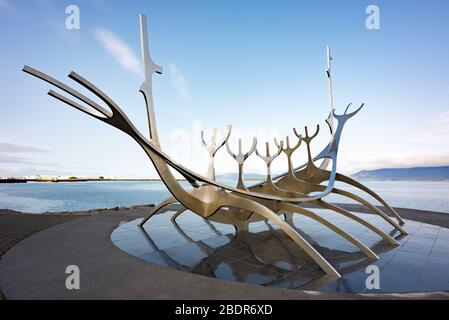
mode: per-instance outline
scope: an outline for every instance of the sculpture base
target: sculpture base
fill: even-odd
[[[313,245],[341,274],[342,278],[337,280],[326,277],[323,271],[289,238],[274,225],[263,222],[250,223],[248,231],[235,232],[234,226],[209,222],[189,211],[183,212],[174,223],[171,219],[175,211],[169,211],[156,215],[146,224],[144,229],[138,228],[139,218],[120,226],[111,235],[112,242],[122,250],[149,262],[187,272],[227,280],[269,286],[305,290],[369,293],[413,292],[449,290],[449,229],[424,223],[407,220],[404,227],[410,234],[397,239],[402,245],[398,247],[392,246],[364,227],[347,218],[326,210],[313,210],[318,214],[334,223],[370,247],[381,258],[377,261],[368,258],[354,246],[327,228],[306,217],[294,215],[290,222],[300,234],[310,241]],[[377,216],[368,214],[356,213],[394,237],[399,237],[399,233]],[[367,289],[367,279],[373,272],[372,264],[379,269],[379,288],[376,288],[376,282],[370,281]]]

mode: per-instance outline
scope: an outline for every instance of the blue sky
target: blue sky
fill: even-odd
[[[20,72],[25,63],[72,85],[66,75],[73,69],[106,92],[121,106],[140,130],[147,133],[146,115],[143,100],[138,90],[141,82],[138,14],[145,13],[148,17],[151,53],[155,62],[164,67],[164,75],[154,75],[153,85],[156,116],[162,148],[180,162],[202,173],[207,172],[207,154],[200,144],[200,130],[216,127],[222,132],[229,123],[235,128],[231,140],[235,150],[238,136],[248,148],[253,135],[257,135],[261,145],[265,140],[292,134],[291,129],[323,123],[328,111],[325,46],[331,43],[333,55],[334,107],[341,113],[350,101],[357,107],[363,102],[367,105],[345,128],[339,156],[339,170],[348,174],[361,169],[449,164],[449,2],[443,1],[112,1],[0,0],[0,176],[15,176],[40,174],[133,177],[153,177],[155,173],[150,163],[136,144],[121,132],[66,106],[45,94],[51,86]],[[366,7],[372,3],[380,8],[380,30],[369,30],[365,27]],[[80,30],[65,29],[66,7],[73,4],[80,8]],[[236,171],[234,161],[222,149],[216,163],[218,173]],[[264,172],[264,163],[254,155],[247,163],[247,171]],[[324,129],[313,146],[318,152],[329,138]],[[274,161],[274,171],[284,171],[285,157]],[[302,148],[294,160],[299,164],[306,156]]]

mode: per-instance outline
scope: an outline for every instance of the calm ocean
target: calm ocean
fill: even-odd
[[[156,203],[166,198],[169,194],[162,182],[69,182],[67,183],[37,183],[15,184],[0,184],[0,209],[11,209],[19,211],[36,213],[70,211],[77,211],[101,208],[126,207],[145,204]],[[363,182],[378,193],[391,205],[397,207],[412,208],[444,212],[449,212],[449,182],[386,181]],[[330,195],[325,199],[332,202],[352,202],[339,196]],[[359,195],[364,195],[355,189],[343,184],[336,185]],[[236,181],[227,181],[229,185],[234,185]],[[189,183],[184,183],[187,188]]]

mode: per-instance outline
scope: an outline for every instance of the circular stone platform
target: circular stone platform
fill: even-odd
[[[142,218],[154,209],[148,208],[133,208],[128,210],[109,210],[97,215],[78,219],[51,227],[27,237],[15,245],[0,257],[0,288],[7,299],[198,299],[215,299],[219,300],[234,299],[256,299],[260,300],[287,299],[449,299],[449,292],[443,291],[420,293],[383,294],[379,293],[344,293],[333,291],[313,291],[279,288],[234,281],[228,281],[160,266],[119,249],[111,240],[111,234],[119,227]],[[433,280],[441,289],[448,288],[446,278],[449,262],[440,254],[441,260],[435,262],[435,252],[447,252],[447,229],[411,221],[407,227],[410,231],[422,229],[423,237],[415,239],[413,234],[401,240],[404,246],[396,249],[412,253],[429,244],[419,244],[423,238],[434,239],[434,244],[425,265],[435,269],[430,275],[438,274],[438,278]],[[410,209],[402,209],[396,208],[397,212],[404,218],[449,228],[448,214]],[[68,290],[65,285],[68,276],[65,272],[68,265],[77,265],[80,270],[80,290]],[[190,217],[181,215],[178,223],[191,238],[199,242],[203,228],[209,228],[202,219],[196,221],[203,227],[188,230],[185,221]],[[170,234],[178,234],[173,225],[165,224],[168,228],[165,245],[175,246],[174,239],[178,239],[180,245],[190,243],[182,237],[175,238]],[[233,230],[225,231],[221,225],[216,225],[217,230],[225,235],[217,238],[232,242],[226,235],[234,235]],[[342,207],[353,212],[365,210],[363,206],[338,204]],[[409,279],[409,264],[408,260],[399,279]],[[155,219],[167,219],[171,213],[154,216]],[[267,258],[259,252],[265,247],[261,244],[259,251],[254,251],[257,257]],[[148,228],[150,234],[153,239],[158,228]],[[437,287],[418,287],[417,291],[432,290]],[[149,242],[139,240],[134,247],[144,246]],[[162,239],[156,239],[156,244],[164,251]],[[231,270],[223,264],[221,275]],[[422,273],[419,284],[430,277]],[[277,267],[286,268],[287,264],[277,264]],[[384,281],[381,277],[381,288],[385,290]],[[250,230],[252,234],[257,225],[252,225]],[[326,230],[323,235],[333,235]],[[277,241],[273,234],[272,241]],[[373,237],[373,242],[380,239]],[[148,227],[157,221],[153,220]],[[164,223],[158,226],[163,229]]]
[[[377,261],[367,258],[359,249],[343,238],[324,226],[304,216],[294,215],[292,226],[318,250],[342,275],[341,279],[330,278],[283,232],[276,226],[267,222],[251,223],[248,231],[236,233],[233,226],[210,222],[189,211],[184,212],[174,222],[171,218],[176,211],[170,210],[152,217],[145,225],[144,230],[138,227],[141,218],[120,225],[111,235],[112,242],[122,250],[143,260],[169,268],[214,278],[273,287],[307,290],[360,293],[387,293],[449,290],[449,229],[416,221],[407,220],[404,227],[410,234],[405,236],[399,236],[399,232],[377,215],[358,213],[356,214],[397,239],[401,245],[395,246],[388,244],[376,234],[356,222],[336,213],[327,210],[313,209],[316,213],[335,224],[355,237],[374,251],[381,258]],[[367,289],[365,282],[369,275],[366,270],[369,265],[378,266],[380,273],[380,289]]]

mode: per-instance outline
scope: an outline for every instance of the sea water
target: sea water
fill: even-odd
[[[168,197],[169,193],[164,184],[158,181],[142,182],[103,181],[101,182],[38,182],[11,184],[0,184],[0,209],[10,209],[18,211],[35,213],[73,211],[79,211],[102,208],[125,207],[136,205],[155,204]],[[449,182],[390,181],[367,181],[363,183],[384,198],[391,206],[445,212],[449,212]],[[372,203],[377,203],[376,201],[357,189],[337,182],[336,186],[371,200]],[[355,203],[346,198],[332,194],[326,197],[326,201],[342,203]],[[225,181],[229,185],[235,185],[237,181]],[[187,189],[191,186],[186,182],[181,182]],[[249,185],[255,181],[247,181]]]

